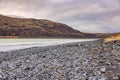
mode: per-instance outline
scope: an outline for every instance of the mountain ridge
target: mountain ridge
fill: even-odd
[[[50,20],[42,19],[26,18],[20,18],[10,17],[2,15],[0,15],[0,36],[4,36],[2,37],[9,36],[17,36],[19,38],[39,38],[43,37],[50,38],[56,38],[56,37],[60,38],[64,37],[62,38],[90,38],[88,37],[92,38],[95,38],[106,37],[110,35],[111,34],[97,34],[87,33],[81,32],[72,28],[67,25],[62,23],[56,22]]]

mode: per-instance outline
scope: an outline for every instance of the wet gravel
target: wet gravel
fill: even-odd
[[[120,80],[120,41],[116,41],[105,43],[101,40],[97,40],[97,41],[84,42],[76,43],[72,43],[60,45],[43,47],[38,47],[20,50],[14,51],[4,52],[0,52],[0,80]]]

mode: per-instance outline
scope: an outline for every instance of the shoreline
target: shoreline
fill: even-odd
[[[119,80],[120,78],[120,52],[120,41],[116,41],[105,43],[104,44],[103,40],[95,40],[97,41],[79,42],[75,42],[66,44],[58,45],[43,47],[37,47],[19,50],[13,51],[4,52],[0,52],[0,79],[4,79],[9,78],[7,79],[12,79],[17,80],[15,79],[34,80],[32,79],[39,80],[53,80],[57,79],[62,80],[86,80]]]
[[[0,52],[12,51],[17,50],[28,48],[35,47],[39,47],[48,46],[65,44],[75,42],[80,42],[93,41],[98,39],[74,39],[76,40],[72,39],[59,39],[61,40],[57,39],[29,39],[31,40],[27,39],[19,39],[17,40],[13,39],[9,39],[3,40],[5,39],[1,40],[0,41],[3,43],[0,43]]]

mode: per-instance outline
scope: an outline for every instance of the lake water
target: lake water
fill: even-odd
[[[0,39],[0,52],[2,52],[14,50],[23,49],[33,47],[47,46],[54,45],[65,44],[66,43],[77,42],[92,41],[97,39]]]

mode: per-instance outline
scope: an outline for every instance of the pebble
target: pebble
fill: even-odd
[[[3,78],[3,77],[0,73],[0,79]]]
[[[106,71],[106,68],[104,67],[103,67],[99,70],[103,73],[107,72]]]
[[[92,76],[88,79],[91,80],[97,80],[97,77],[96,76]]]
[[[105,78],[100,78],[102,79],[98,79],[101,80],[108,80]]]
[[[113,80],[118,80],[120,78],[118,77],[113,77]]]

